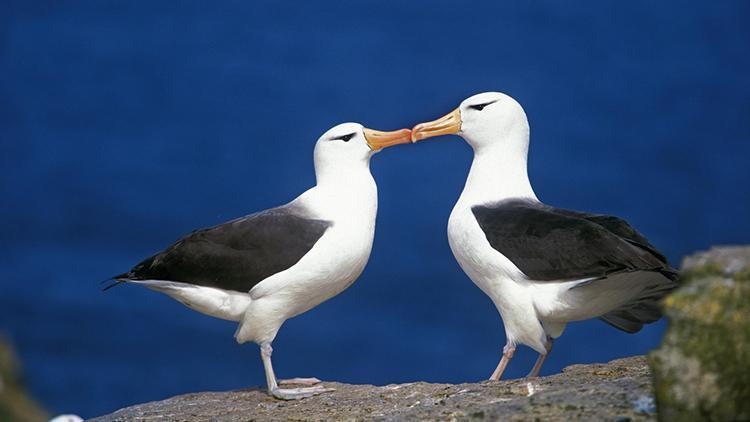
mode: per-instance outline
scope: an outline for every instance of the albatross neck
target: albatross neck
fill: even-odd
[[[470,204],[489,203],[511,198],[524,198],[537,199],[529,181],[527,169],[527,160],[528,140],[524,142],[494,142],[488,145],[474,148],[474,157],[460,201]],[[518,146],[515,148],[508,148],[508,144]]]
[[[357,160],[353,160],[350,162],[343,162],[333,163],[325,162],[321,163],[315,162],[316,186],[323,188],[341,189],[345,190],[357,187],[366,184],[374,183],[370,170],[369,159]]]
[[[369,159],[346,162],[340,161],[332,165],[320,165],[324,163],[316,162],[316,186],[312,189],[314,193],[312,198],[316,209],[325,214],[325,218],[335,219],[340,222],[351,221],[359,224],[363,219],[367,220],[374,219],[377,208],[377,188],[369,168]]]

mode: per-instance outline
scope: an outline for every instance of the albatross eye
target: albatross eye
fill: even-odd
[[[347,142],[351,140],[356,134],[357,133],[352,133],[350,134],[349,134],[337,137],[332,139],[333,140],[342,140],[343,142]]]
[[[476,109],[474,110],[482,111],[484,107],[485,107],[497,101],[492,101],[490,102],[479,104],[469,106],[469,108]]]

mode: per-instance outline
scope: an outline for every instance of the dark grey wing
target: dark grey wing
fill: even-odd
[[[298,207],[283,206],[243,217],[220,225],[195,231],[175,243],[163,251],[139,263],[129,272],[113,278],[117,279],[146,280],[150,279],[174,281],[243,292],[247,292],[258,283],[271,275],[289,268],[298,262],[315,244],[332,224],[328,221],[306,218]]]
[[[526,200],[509,200],[496,204],[471,208],[492,247],[502,253],[532,279],[542,281],[592,278],[603,278],[610,274],[628,271],[649,271],[662,273],[661,282],[651,285],[635,300],[600,317],[604,321],[617,328],[630,333],[639,331],[643,324],[654,322],[662,316],[658,301],[670,291],[678,286],[678,273],[669,264],[666,259],[644,236],[623,220],[613,216],[590,214],[550,207],[539,203]]]
[[[653,247],[639,234],[622,220],[607,216],[590,215],[587,219],[578,213],[554,208],[534,201],[514,199],[488,205],[480,205],[472,208],[474,215],[492,247],[504,255],[531,279],[539,281],[568,280],[604,277],[612,273],[641,270],[673,272],[662,255],[652,251]]]
[[[624,220],[618,217],[607,215],[586,213],[555,208],[556,211],[562,214],[571,216],[581,218],[599,225],[603,227],[621,238],[635,245],[647,250],[662,261],[666,263],[667,261],[666,257],[662,254],[639,232]]]
[[[665,277],[660,283],[652,285],[645,291],[632,303],[603,315],[600,319],[614,327],[629,333],[635,333],[642,329],[643,324],[652,323],[661,318],[661,308],[659,300],[678,286],[678,272],[667,263],[667,259],[640,233],[625,221],[617,217],[607,215],[584,213],[575,211],[556,209],[569,215],[579,217],[600,225],[625,240],[648,251],[665,263],[665,268],[660,269],[661,274]]]

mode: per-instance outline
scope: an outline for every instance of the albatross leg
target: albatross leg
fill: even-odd
[[[533,378],[538,377],[539,373],[547,355],[549,354],[552,348],[553,340],[551,337],[547,336],[547,339],[545,344],[546,354],[540,354],[537,359],[535,364],[527,376],[527,378]]]
[[[516,348],[515,345],[507,344],[503,349],[503,355],[497,367],[491,376],[489,380],[499,380],[511,358],[512,358]]]
[[[311,387],[283,389],[279,388],[272,366],[271,357],[273,350],[269,342],[261,344],[261,355],[264,367],[269,394],[279,399],[286,400],[295,400],[310,397],[319,394],[334,391],[334,389],[324,387],[319,385]],[[294,383],[299,384],[311,383],[315,379],[308,378],[306,379],[297,379],[289,381],[303,381]],[[317,382],[313,382],[315,385]]]

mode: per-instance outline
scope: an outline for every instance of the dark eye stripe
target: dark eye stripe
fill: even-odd
[[[331,139],[334,140],[341,140],[345,142],[347,142],[351,140],[356,134],[357,133],[352,133],[350,134],[345,135],[335,138]]]
[[[493,101],[485,103],[468,106],[471,108],[480,111],[485,107],[496,102],[497,101]]]

